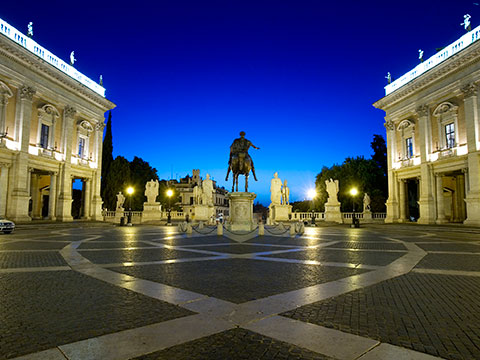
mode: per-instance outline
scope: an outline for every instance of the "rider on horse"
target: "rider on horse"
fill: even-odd
[[[227,178],[228,180],[228,175],[231,169],[232,158],[238,157],[240,158],[244,157],[244,161],[250,161],[252,173],[256,182],[257,180],[254,168],[253,161],[248,153],[250,146],[256,149],[261,149],[252,144],[249,140],[245,138],[245,132],[241,130],[240,134],[240,138],[235,139],[232,144],[230,148],[230,156],[228,164]]]

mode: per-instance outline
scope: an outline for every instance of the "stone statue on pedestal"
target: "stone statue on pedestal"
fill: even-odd
[[[213,195],[214,191],[213,186],[213,182],[210,178],[210,174],[207,174],[205,180],[203,180],[202,185],[202,189],[203,193],[202,196],[203,204],[212,206],[213,204]]]
[[[271,203],[274,205],[279,205],[281,204],[282,194],[282,182],[280,178],[278,178],[278,172],[274,172],[274,178],[271,179],[271,189],[270,187],[271,195]]]
[[[159,188],[159,184],[158,180],[153,180],[153,179],[146,183],[145,193],[144,194],[147,198],[147,203],[152,204],[156,202],[156,199],[158,195]]]
[[[123,206],[125,201],[125,198],[121,191],[115,196],[117,197],[116,210],[118,211],[122,211],[124,210]]]
[[[370,196],[369,197],[368,193],[365,193],[364,195],[363,202],[363,206],[364,212],[372,210],[371,209],[370,205],[371,201]]]
[[[288,187],[287,186],[287,180],[284,180],[284,184],[282,190],[282,201],[283,205],[289,205],[289,193],[290,191]]]
[[[327,194],[328,194],[328,203],[338,203],[338,197],[337,197],[339,189],[339,181],[337,180],[330,179],[325,181]]]

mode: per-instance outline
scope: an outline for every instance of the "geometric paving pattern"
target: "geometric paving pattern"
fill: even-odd
[[[271,359],[434,359],[429,354],[449,359],[480,358],[479,320],[480,266],[479,230],[444,226],[368,225],[356,230],[345,226],[307,228],[304,236],[253,236],[240,244],[231,236],[201,235],[185,236],[172,227],[152,226],[116,227],[106,224],[77,226],[53,225],[20,226],[13,235],[0,235],[0,359],[14,358],[26,354],[26,359],[239,359],[246,358]],[[266,229],[265,233],[275,233],[275,229]]]

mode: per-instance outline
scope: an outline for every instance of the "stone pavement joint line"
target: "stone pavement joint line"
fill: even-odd
[[[185,308],[197,314],[75,342],[42,352],[21,357],[29,360],[51,358],[55,360],[65,358],[70,360],[85,359],[128,359],[150,353],[234,328],[239,327],[319,353],[339,359],[359,359],[368,360],[379,359],[386,354],[393,359],[411,359],[426,360],[434,357],[367,338],[277,315],[306,305],[340,295],[396,277],[403,275],[411,271],[427,253],[415,244],[395,239],[389,239],[405,247],[404,255],[385,266],[362,266],[374,271],[358,274],[337,280],[238,304],[167,285],[108,270],[105,264],[101,265],[94,264],[82,256],[77,250],[81,244],[100,238],[102,235],[95,235],[81,240],[72,242],[63,248],[60,253],[72,270],[117,286],[126,289]],[[266,255],[305,250],[305,246],[293,246],[289,249],[249,254],[229,254],[197,249],[190,247],[175,246],[143,240],[141,242],[157,247],[201,253],[211,255],[212,260],[232,258],[273,261],[282,261],[286,259],[264,258],[258,255]],[[336,240],[315,245],[315,248],[322,248],[340,242]],[[400,251],[396,250],[339,249],[344,251],[355,250],[378,252]],[[237,241],[248,241],[243,238]]]

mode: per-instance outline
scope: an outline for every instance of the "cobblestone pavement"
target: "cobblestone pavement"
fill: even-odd
[[[356,229],[340,226],[308,228],[302,237],[252,235],[249,240],[239,243],[226,236],[195,234],[191,236],[182,235],[173,227],[148,226],[118,227],[105,224],[40,224],[19,226],[14,234],[0,236],[0,360],[26,355],[25,359],[340,359],[459,359],[480,358],[480,229],[446,226],[398,225],[371,225]]]

